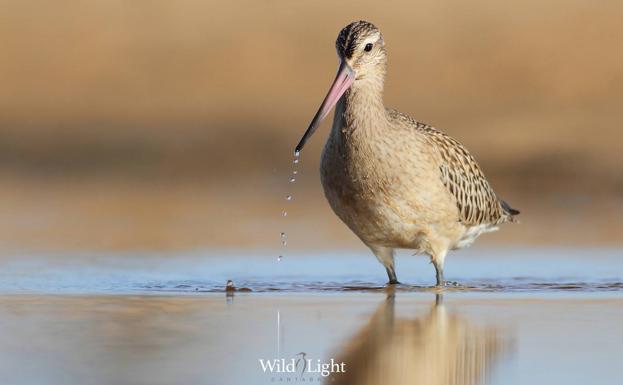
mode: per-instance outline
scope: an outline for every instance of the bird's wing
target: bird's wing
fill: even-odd
[[[459,212],[459,221],[465,225],[496,224],[513,220],[512,216],[519,213],[497,197],[474,158],[463,145],[451,137],[429,125],[419,122],[394,110],[389,110],[390,115],[401,120],[409,120],[410,125],[422,132],[439,156],[439,169],[442,182],[455,199]]]
[[[435,133],[429,135],[430,140],[436,144],[436,149],[440,156],[441,162],[439,166],[441,179],[448,190],[454,197],[459,211],[459,220],[466,225],[497,224],[504,221],[509,215],[503,208],[500,201],[491,187],[473,156],[459,142],[435,129]]]

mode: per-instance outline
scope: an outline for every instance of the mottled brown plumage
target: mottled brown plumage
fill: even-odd
[[[429,255],[436,269],[438,286],[443,284],[443,264],[448,250],[469,246],[481,233],[497,230],[497,225],[510,221],[519,213],[497,197],[474,158],[459,142],[440,131],[397,111],[384,108],[382,95],[386,70],[387,56],[383,39],[379,30],[369,22],[360,21],[350,24],[341,31],[335,44],[341,63],[340,70],[328,95],[297,147],[298,152],[334,104],[336,108],[332,129],[324,149],[321,162],[321,178],[326,197],[335,213],[373,252],[386,269],[391,283],[397,282],[394,266],[394,248],[412,249]]]
[[[393,109],[387,109],[390,119],[403,120],[425,134],[431,142],[431,146],[435,147],[439,152],[442,161],[439,167],[441,180],[455,198],[460,215],[460,221],[467,225],[492,224],[498,224],[508,221],[513,221],[513,215],[520,213],[512,208],[503,201],[499,200],[484,175],[481,169],[474,158],[463,145],[453,138],[429,125],[419,122],[412,118]]]

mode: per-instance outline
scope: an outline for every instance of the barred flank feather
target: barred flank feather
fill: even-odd
[[[454,196],[460,215],[459,221],[466,225],[490,224],[495,225],[512,220],[513,216],[519,214],[519,211],[512,208],[502,200],[498,199],[475,159],[461,143],[441,131],[436,129],[429,125],[419,122],[408,116],[394,110],[387,110],[391,118],[409,122],[412,127],[424,134],[440,155],[441,163],[439,167],[441,180],[448,190]]]

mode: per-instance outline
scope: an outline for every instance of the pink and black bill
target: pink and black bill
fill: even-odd
[[[341,61],[336,77],[320,107],[300,141],[296,147],[295,153],[299,153],[307,141],[314,133],[320,123],[337,103],[338,101],[355,80],[355,73],[351,67],[344,61]]]

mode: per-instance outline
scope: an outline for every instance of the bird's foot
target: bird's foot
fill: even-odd
[[[388,281],[387,285],[396,285],[401,284],[398,280],[394,279]]]
[[[438,288],[460,288],[464,286],[459,283],[454,281],[447,281],[443,280],[445,281],[439,282],[437,283],[435,287]]]

